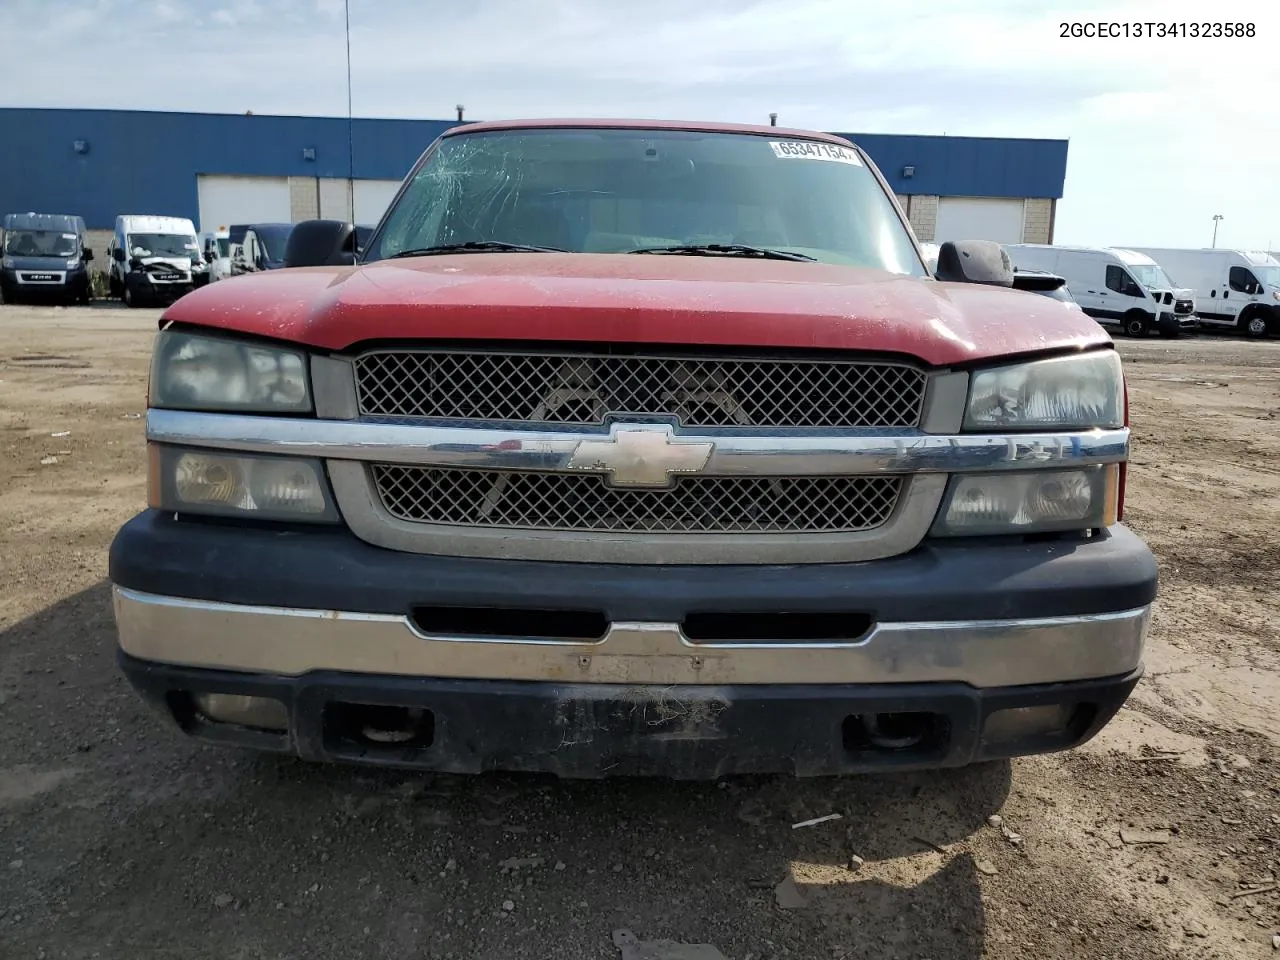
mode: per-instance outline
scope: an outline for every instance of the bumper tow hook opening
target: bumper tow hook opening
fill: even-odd
[[[930,715],[925,713],[883,713],[862,715],[861,719],[867,738],[875,748],[885,750],[902,750],[917,746],[922,742],[929,731],[929,723]]]
[[[338,702],[330,704],[326,710],[328,725],[331,733],[341,740],[358,743],[373,748],[427,748],[434,742],[434,716],[432,711],[419,708]]]

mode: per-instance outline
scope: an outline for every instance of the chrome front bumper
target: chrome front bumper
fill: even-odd
[[[115,586],[114,602],[120,647],[130,657],[159,664],[294,677],[315,671],[445,679],[651,685],[865,684],[963,683],[980,689],[1100,679],[1128,673],[1140,667],[1151,606],[1112,613],[1036,619],[880,623],[855,641],[806,642],[694,643],[684,636],[677,623],[615,621],[603,640],[585,643],[498,637],[429,635],[417,630],[407,616],[232,604],[167,597]]]

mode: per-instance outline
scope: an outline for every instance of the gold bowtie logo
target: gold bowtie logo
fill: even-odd
[[[714,449],[712,442],[685,442],[673,439],[671,427],[614,427],[608,439],[580,441],[568,463],[570,469],[606,473],[612,485],[626,487],[666,487],[671,485],[675,474],[699,472],[705,468]]]

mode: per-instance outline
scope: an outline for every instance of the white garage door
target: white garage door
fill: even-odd
[[[936,242],[971,240],[985,240],[1003,243],[1022,243],[1023,233],[1024,201],[1020,199],[964,198],[941,198],[939,201],[934,238]]]
[[[291,222],[290,192],[287,178],[210,175],[198,175],[198,187],[200,230],[204,232],[240,223],[265,222]]]
[[[355,180],[355,223],[372,226],[379,221],[400,186],[401,181],[374,180]]]

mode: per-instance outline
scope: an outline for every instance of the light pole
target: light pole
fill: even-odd
[[[350,222],[355,223],[354,182],[354,149],[351,68],[351,61],[349,0],[344,3],[345,25],[347,85],[348,166],[348,181],[350,212]]]
[[[1214,223],[1212,247],[1216,248],[1216,237],[1218,230],[1218,224],[1223,218],[1222,214],[1217,214],[1212,217]]]

